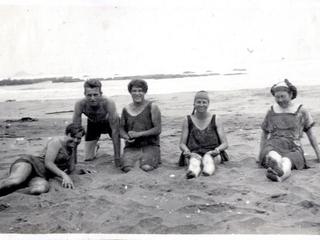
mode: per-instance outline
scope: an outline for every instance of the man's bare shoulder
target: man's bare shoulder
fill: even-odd
[[[111,104],[109,103],[113,104],[114,102],[114,100],[109,97],[103,96],[101,98],[101,102],[107,104]]]
[[[82,98],[82,99],[76,101],[75,104],[76,105],[80,106],[84,106],[86,104],[87,100],[86,98]]]
[[[53,136],[55,137],[51,137],[47,142],[47,146],[51,146],[52,148],[52,146],[61,147],[62,142],[61,144],[62,140],[63,142],[63,137],[61,136]]]
[[[116,112],[116,105],[114,101],[115,100],[113,100],[110,98],[104,97],[104,95],[101,99],[101,104],[104,109],[108,112],[111,113]]]

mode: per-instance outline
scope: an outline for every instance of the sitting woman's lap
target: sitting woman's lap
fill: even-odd
[[[202,161],[204,156],[205,156],[205,154],[201,154],[194,152],[192,152],[190,158],[194,157],[201,161]],[[217,164],[221,163],[221,159],[222,161],[220,154],[216,155],[218,156],[212,157],[212,158],[215,164]]]
[[[157,168],[160,161],[160,147],[158,146],[143,146],[145,147],[137,148],[126,148],[124,149],[123,158],[122,157],[123,162],[122,166],[125,167],[134,167],[137,161],[140,161],[140,167],[144,165],[148,165],[154,168]]]
[[[274,142],[272,141],[268,141],[263,148],[260,153],[259,160],[260,164],[264,167],[268,167],[266,164],[266,158],[267,154],[271,151],[274,151],[278,153],[283,157],[287,157],[291,161],[292,165],[292,169],[302,169],[306,167],[306,164],[303,152],[301,148],[296,147],[288,145],[286,142],[282,144],[282,143],[278,141]]]

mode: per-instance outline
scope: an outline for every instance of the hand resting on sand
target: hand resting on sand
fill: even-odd
[[[63,176],[62,182],[62,186],[65,188],[74,189],[74,184],[70,177],[66,174]]]

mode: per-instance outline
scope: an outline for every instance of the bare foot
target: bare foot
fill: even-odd
[[[89,158],[84,160],[84,161],[89,162],[89,161],[93,161],[97,158],[95,157],[91,158]]]
[[[269,167],[267,170],[266,177],[273,181],[278,182],[279,180],[279,178],[277,174],[273,169]]]
[[[274,159],[270,157],[267,157],[267,166],[273,170],[274,170],[276,174],[280,177],[283,176],[284,173],[282,169],[281,168],[280,164]]]
[[[188,179],[195,178],[196,176],[192,171],[188,171],[186,175],[187,180]]]

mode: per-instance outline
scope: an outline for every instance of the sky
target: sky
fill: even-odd
[[[268,0],[180,0],[121,0],[51,1],[41,0],[22,1],[14,0],[8,1],[0,0],[0,79],[7,78],[40,77],[46,76],[103,77],[122,75],[160,73],[181,73],[185,71],[203,72],[207,71],[218,72],[226,72],[236,68],[247,68],[253,64],[261,64],[280,61],[305,61],[320,60],[320,1],[314,0]]]

